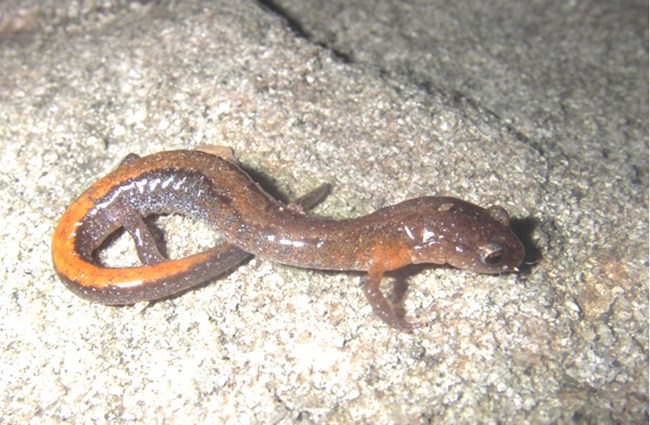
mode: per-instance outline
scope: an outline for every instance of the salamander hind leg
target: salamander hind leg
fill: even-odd
[[[380,285],[384,272],[383,268],[374,267],[369,270],[367,275],[362,279],[363,292],[372,308],[374,314],[387,324],[396,329],[410,334],[414,328],[422,326],[419,324],[414,324],[407,321],[403,318],[398,316],[386,299],[380,289]]]
[[[216,156],[233,164],[239,166],[239,162],[236,158],[232,149],[232,148],[226,146],[212,145],[199,145],[195,147],[195,150],[210,154]]]
[[[140,158],[140,156],[136,154],[132,153],[129,153],[121,162],[118,168],[123,166],[136,160]]]
[[[156,242],[150,230],[141,215],[132,210],[125,213],[121,218],[121,222],[124,228],[131,236],[135,244],[138,256],[143,265],[148,265],[157,264],[167,260],[160,252]]]

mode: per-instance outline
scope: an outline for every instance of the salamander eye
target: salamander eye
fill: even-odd
[[[479,249],[480,255],[480,259],[482,263],[488,266],[497,266],[501,264],[505,259],[506,255],[506,250],[504,246],[498,243],[489,243]]]
[[[499,206],[492,206],[487,209],[490,216],[495,220],[505,226],[509,226],[510,222],[510,218],[509,215],[505,209]]]

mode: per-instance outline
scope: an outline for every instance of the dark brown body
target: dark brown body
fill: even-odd
[[[125,304],[167,296],[222,273],[252,254],[285,264],[316,269],[367,271],[364,289],[375,311],[392,326],[408,331],[412,326],[390,313],[379,311],[386,308],[383,296],[373,304],[373,297],[380,297],[379,283],[384,272],[413,263],[447,264],[482,273],[500,273],[515,270],[523,258],[523,246],[509,228],[507,212],[497,207],[485,209],[454,198],[428,197],[412,199],[359,218],[337,221],[312,217],[280,203],[263,191],[238,167],[230,161],[199,151],[171,151],[129,161],[93,185],[66,210],[54,233],[52,248],[55,268],[70,288],[83,297],[107,304]],[[142,219],[149,214],[177,213],[205,221],[222,233],[227,243],[188,258],[170,261],[160,255]],[[134,238],[143,266],[132,268],[107,268],[96,265],[92,254],[109,234],[122,227],[126,228]]]

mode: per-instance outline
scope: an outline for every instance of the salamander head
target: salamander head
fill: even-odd
[[[494,206],[486,209],[454,198],[420,198],[423,204],[419,214],[403,226],[411,241],[412,263],[425,263],[448,264],[458,268],[480,273],[495,274],[516,271],[524,257],[524,247],[512,231],[508,214],[502,207]]]

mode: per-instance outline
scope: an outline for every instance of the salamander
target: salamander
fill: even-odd
[[[73,202],[62,215],[53,233],[52,252],[54,267],[68,288],[83,298],[108,305],[121,305],[164,298],[215,277],[231,269],[252,255],[291,266],[323,270],[363,272],[362,289],[375,314],[389,326],[410,333],[416,325],[397,315],[380,290],[380,284],[385,272],[420,263],[444,264],[478,273],[497,274],[517,271],[524,257],[524,247],[511,229],[508,213],[501,207],[493,206],[486,209],[452,197],[420,197],[382,208],[362,217],[338,220],[310,216],[306,212],[326,195],[328,187],[324,185],[292,204],[285,205],[268,194],[243,171],[232,158],[201,151],[178,150],[158,153],[143,157],[130,156],[115,170],[96,182]],[[144,219],[151,214],[179,214],[206,222],[222,235],[225,242],[192,256],[171,260],[162,255]],[[102,266],[95,258],[95,253],[107,237],[122,228],[133,238],[142,266],[114,268]]]

